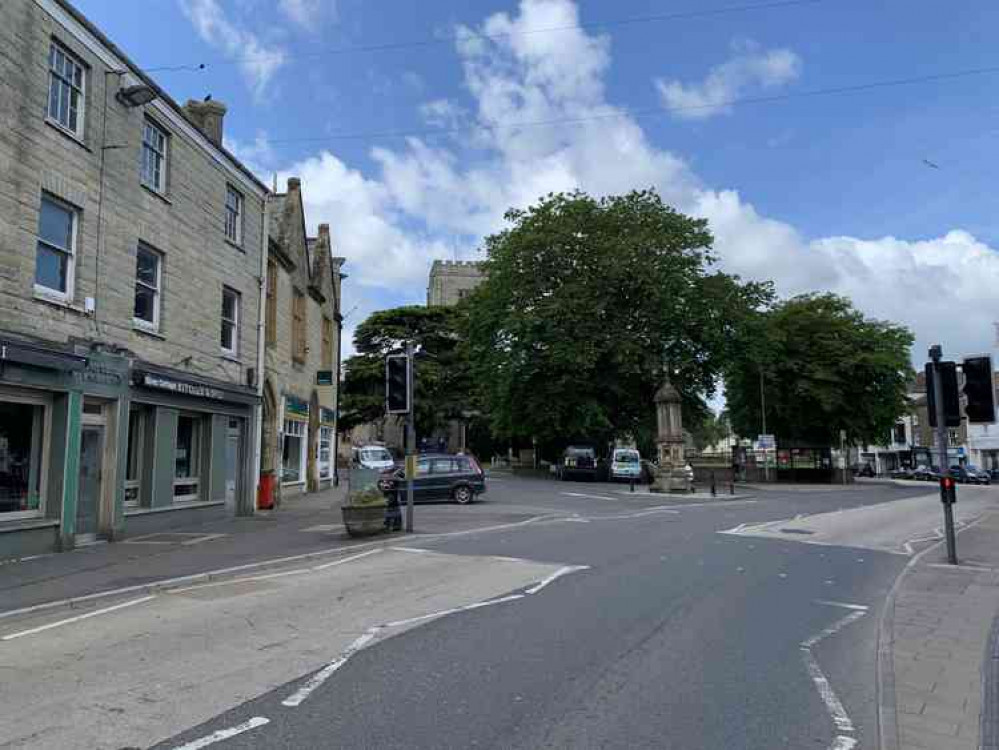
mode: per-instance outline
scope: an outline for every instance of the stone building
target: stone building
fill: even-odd
[[[258,324],[264,265],[266,187],[221,145],[225,106],[216,102],[177,103],[65,0],[4,0],[0,5],[0,539],[0,558],[67,548],[99,538],[112,539],[228,514],[253,512],[259,403]]]
[[[450,306],[456,304],[478,286],[485,278],[481,262],[475,261],[434,260],[430,273],[427,294],[427,306]]]
[[[265,489],[273,482],[276,501],[287,494],[321,489],[330,485],[335,474],[336,390],[339,377],[340,302],[341,266],[344,259],[332,257],[329,226],[320,224],[317,238],[307,238],[300,181],[290,177],[285,193],[275,194],[268,200],[269,236],[266,276],[262,454],[261,470]]]

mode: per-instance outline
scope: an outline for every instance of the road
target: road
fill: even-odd
[[[0,705],[21,718],[16,730],[0,730],[0,747],[185,748],[725,748],[876,748],[876,637],[882,602],[911,552],[933,539],[940,512],[929,485],[902,488],[889,485],[758,492],[735,501],[673,503],[613,486],[505,478],[492,482],[485,502],[461,510],[520,519],[507,527],[448,535],[398,537],[327,565],[195,587],[55,627],[47,620],[5,624],[0,636],[0,661],[15,679],[0,689]],[[999,502],[999,490],[962,488],[960,506],[965,521]]]

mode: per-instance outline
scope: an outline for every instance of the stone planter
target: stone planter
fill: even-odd
[[[385,531],[385,525],[386,509],[385,505],[369,505],[365,506],[341,506],[343,521],[349,535],[353,537],[374,535]]]

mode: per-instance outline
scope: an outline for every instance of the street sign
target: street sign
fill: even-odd
[[[776,449],[776,444],[775,435],[771,434],[758,434],[756,449],[759,450],[771,450]]]
[[[414,454],[410,454],[405,457],[405,479],[413,479],[416,474],[416,466],[417,456]]]

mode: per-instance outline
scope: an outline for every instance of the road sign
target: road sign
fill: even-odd
[[[776,449],[776,442],[774,434],[758,434],[756,449],[759,450],[771,450]]]
[[[416,468],[417,456],[414,454],[410,454],[405,457],[405,478],[410,479],[414,478],[416,474]]]

